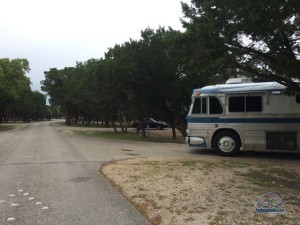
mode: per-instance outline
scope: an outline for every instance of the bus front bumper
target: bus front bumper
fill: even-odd
[[[187,136],[185,139],[185,143],[189,145],[191,147],[207,147],[207,145],[204,138],[200,137],[195,137]]]

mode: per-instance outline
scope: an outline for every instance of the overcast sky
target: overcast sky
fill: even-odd
[[[27,76],[30,77],[32,84],[32,90],[40,90],[40,81],[44,79],[44,72],[52,68],[62,69],[62,68],[76,65],[76,61],[82,62],[92,58],[101,58],[108,49],[116,44],[121,44],[130,39],[140,39],[140,32],[148,27],[156,29],[160,26],[171,27],[174,29],[182,29],[180,19],[183,16],[181,8],[180,0],[0,0],[1,9],[0,18],[0,58],[25,58],[29,60],[31,70]],[[190,0],[182,0],[186,3]]]

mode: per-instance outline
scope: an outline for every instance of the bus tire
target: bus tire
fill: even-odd
[[[240,150],[241,144],[239,136],[235,132],[231,131],[222,131],[218,133],[217,133],[214,138],[213,141],[213,146],[217,153],[223,156],[234,156],[238,154]]]

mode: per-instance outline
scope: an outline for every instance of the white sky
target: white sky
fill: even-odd
[[[160,26],[171,27],[174,29],[182,29],[180,20],[183,16],[180,1],[191,2],[188,0],[0,0],[0,58],[25,58],[29,60],[31,70],[27,76],[30,77],[32,84],[32,90],[40,90],[40,81],[44,79],[44,71],[48,71],[51,68],[63,69],[62,68],[76,65],[76,61],[85,61],[91,58],[101,58],[108,49],[116,44],[121,44],[130,39],[140,39],[140,32],[148,27],[156,29]]]

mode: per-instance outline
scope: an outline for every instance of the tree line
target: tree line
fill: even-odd
[[[122,132],[126,132],[128,121],[135,119],[142,121],[144,118],[151,117],[158,118],[167,121],[170,125],[173,131],[173,137],[176,138],[176,128],[185,133],[185,117],[187,108],[189,103],[189,99],[191,82],[195,84],[199,83],[184,74],[181,65],[180,49],[175,48],[182,37],[180,32],[170,29],[159,28],[155,31],[149,28],[141,32],[141,40],[131,40],[121,45],[116,45],[105,53],[105,57],[98,59],[91,59],[84,62],[77,62],[76,67],[68,67],[60,70],[53,68],[45,72],[45,80],[41,81],[42,86],[42,90],[47,92],[51,97],[51,102],[61,106],[66,118],[66,125],[77,124],[79,120],[88,125],[94,122],[102,122],[113,127],[117,131],[116,124],[120,124]],[[145,136],[143,127],[142,126],[142,131]]]
[[[300,20],[299,12],[300,2],[296,0],[270,1],[246,0],[242,1],[234,0],[192,0],[191,3],[181,3],[184,16],[181,20],[185,31],[180,31],[161,27],[156,30],[149,28],[141,31],[141,38],[137,40],[130,40],[112,47],[99,59],[90,59],[84,62],[77,62],[75,67],[67,67],[63,69],[52,68],[45,72],[45,79],[41,82],[42,90],[49,94],[51,104],[59,106],[66,118],[66,124],[71,125],[80,121],[88,125],[99,122],[113,126],[117,132],[116,123],[120,124],[122,131],[126,132],[128,121],[135,119],[142,120],[147,117],[159,118],[169,123],[172,129],[174,138],[176,138],[176,129],[185,135],[185,118],[190,102],[190,96],[192,89],[211,84],[221,83],[231,77],[247,76],[254,81],[276,81],[286,86],[291,94],[300,91],[299,81],[300,61],[300,34],[299,30]]]
[[[46,95],[41,93],[37,91],[32,91],[30,87],[30,80],[25,74],[30,71],[28,59],[14,59],[2,58],[0,61],[0,123],[11,121],[18,121],[29,122],[32,120],[39,120],[50,119],[54,115],[58,116],[59,112],[57,108],[46,105]]]

